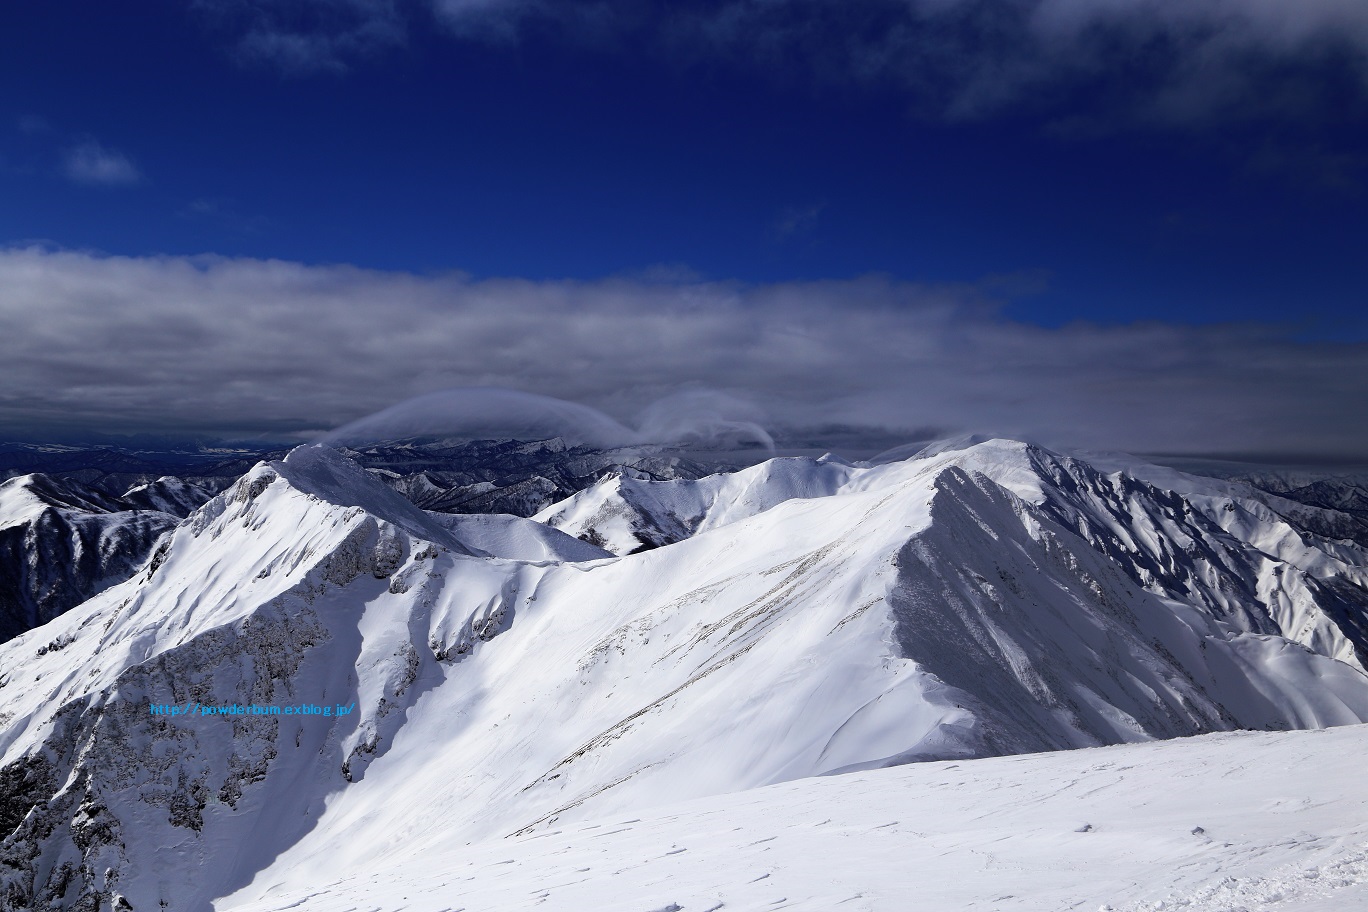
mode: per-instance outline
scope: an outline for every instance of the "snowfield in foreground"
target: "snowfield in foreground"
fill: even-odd
[[[956,762],[938,762],[798,781],[520,836],[433,849],[416,856],[397,851],[350,870],[297,869],[281,886],[256,902],[234,896],[216,906],[225,912],[442,912],[538,909],[614,912],[805,909],[951,912],[955,910],[1185,910],[1189,912],[1325,912],[1368,908],[1368,783],[1363,774],[1368,725],[1320,731],[1218,734],[1146,744]]]

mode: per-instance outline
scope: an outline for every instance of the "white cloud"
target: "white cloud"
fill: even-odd
[[[902,86],[926,113],[958,119],[979,119],[1022,107],[1045,114],[1077,107],[1079,87],[1098,91],[1091,120],[1189,126],[1219,120],[1299,116],[1326,99],[1309,98],[1324,89],[1326,68],[1347,69],[1362,89],[1368,89],[1368,5],[1358,0],[853,0],[731,0],[722,4],[672,15],[670,26],[676,48],[711,48],[771,67],[803,67],[820,79],[868,81]]]
[[[64,170],[67,177],[78,184],[97,186],[127,186],[137,184],[142,180],[142,176],[132,160],[122,153],[105,147],[92,140],[87,140],[68,150],[64,160]]]
[[[422,0],[436,20],[453,36],[499,43],[515,43],[529,23],[540,22],[563,40],[584,44],[610,44],[616,40],[633,40],[626,35],[632,26],[647,22],[668,20],[674,11],[666,4],[653,11],[648,4],[630,0],[492,0]]]
[[[431,0],[431,7],[439,21],[458,34],[508,40],[516,38],[518,27],[529,16],[550,16],[556,14],[556,8],[536,0]]]
[[[1036,327],[1004,320],[974,287],[930,287],[878,279],[753,286],[680,280],[607,279],[594,282],[475,281],[257,260],[104,257],[31,249],[0,252],[0,425],[14,429],[62,424],[109,430],[301,431],[334,427],[414,395],[461,386],[499,386],[578,401],[636,425],[653,401],[702,386],[752,402],[772,429],[792,434],[841,424],[895,438],[925,429],[1024,435],[1053,444],[1176,452],[1287,451],[1368,458],[1368,425],[1352,419],[1368,399],[1368,344],[1301,344],[1276,327],[1164,325]]]
[[[1042,35],[1075,35],[1095,25],[1116,22],[1126,22],[1171,30],[1192,30],[1204,28],[1224,33],[1229,39],[1263,44],[1274,51],[1295,52],[1307,42],[1340,36],[1368,51],[1368,7],[1357,0],[1160,0],[1031,0],[1031,24]]]
[[[290,74],[343,73],[359,60],[385,50],[403,46],[407,41],[407,23],[401,7],[402,0],[194,0],[193,7],[234,36],[234,54],[244,63],[273,67]]]

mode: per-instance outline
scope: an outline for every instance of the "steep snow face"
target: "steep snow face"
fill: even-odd
[[[1232,728],[1324,727],[1368,720],[1368,676],[1312,647],[1340,648],[1340,641],[1295,638],[1258,605],[1220,612],[1199,598],[1168,594],[1189,579],[1220,589],[1194,568],[1215,559],[1176,536],[1198,530],[1227,573],[1260,542],[1268,562],[1319,580],[1362,573],[1361,551],[1307,537],[1252,509],[1228,516],[1221,499],[1174,494],[1167,513],[1154,505],[1158,489],[1010,441],[877,467],[782,459],[715,484],[726,496],[671,501],[704,514],[680,542],[620,558],[558,561],[556,540],[534,560],[481,556],[485,552],[527,555],[509,523],[490,522],[483,548],[400,498],[338,454],[314,446],[255,469],[180,525],[137,576],[45,627],[0,647],[6,718],[0,725],[1,908],[48,909],[83,901],[195,910],[236,889],[251,895],[317,872],[360,870],[375,859],[488,836],[538,832],[570,821],[811,776],[903,763],[1135,741]],[[345,716],[159,716],[148,705],[234,704],[351,706]],[[1106,542],[1132,542],[1114,556],[1077,531],[1080,516]]]
[[[1288,500],[1314,509],[1301,512],[1310,531],[1337,538],[1349,538],[1368,548],[1368,476],[1349,476],[1325,478],[1309,478],[1292,474],[1265,472],[1235,478]]]
[[[1362,669],[1368,657],[1368,551],[1350,541],[1327,539],[1309,529],[1306,519],[1317,509],[1272,497],[1242,484],[1217,482],[1135,462],[1102,467],[1028,447],[1029,465],[1042,482],[1037,500],[1046,513],[1077,534],[1148,590],[1198,607],[1223,622],[1248,632],[1276,633]]]
[[[149,553],[157,538],[177,524],[178,516],[156,509],[141,509],[137,505],[73,482],[32,474],[13,478],[0,485],[0,641],[47,622],[115,583],[128,578]]]
[[[836,495],[877,487],[909,472],[934,473],[952,466],[985,477],[1036,507],[1109,559],[1137,585],[1154,594],[1193,605],[1217,619],[1249,632],[1276,633],[1363,669],[1368,652],[1368,551],[1351,541],[1327,539],[1314,530],[1338,527],[1347,517],[1259,492],[1247,485],[1192,476],[1130,458],[1098,457],[1089,462],[1014,441],[991,440],[928,447],[911,460],[879,466],[852,466],[832,460],[777,459],[731,475],[663,482],[625,475],[612,476],[536,515],[535,519],[620,554],[666,545],[763,511],[787,500]]]
[[[155,481],[136,485],[127,490],[119,499],[124,503],[136,509],[155,510],[183,518],[212,498],[213,493],[204,487],[187,482],[173,476],[163,476]]]
[[[240,882],[315,824],[329,792],[362,775],[372,759],[384,753],[414,698],[440,678],[440,663],[466,655],[508,623],[524,567],[473,556],[446,531],[335,453],[306,447],[279,463],[259,466],[176,528],[136,576],[40,629],[0,646],[0,692],[4,697],[0,809],[7,838],[0,849],[0,909],[46,909],[130,899],[136,908],[205,909],[210,898]],[[150,712],[151,705],[191,709],[196,705],[351,705],[344,725],[321,724],[312,716],[171,717]]]
[[[296,870],[267,897],[233,896],[218,906],[225,912],[446,912],[453,909],[513,912],[534,908],[604,912],[656,910],[804,910],[1057,912],[1061,910],[1224,912],[1267,909],[1330,912],[1368,908],[1368,793],[1362,773],[1368,727],[1355,726],[1320,732],[1222,734],[1148,744],[964,762],[936,762],[829,778],[810,779],[469,845],[433,840],[420,851],[374,856],[355,868]]]

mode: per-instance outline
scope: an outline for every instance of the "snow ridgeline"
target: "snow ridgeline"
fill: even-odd
[[[338,454],[312,446],[256,468],[181,524],[136,576],[42,628],[0,646],[0,875],[0,909],[112,908],[202,910],[230,892],[247,899],[275,885],[334,879],[379,859],[505,835],[806,777],[907,763],[1132,742],[1238,728],[1318,728],[1368,720],[1368,679],[1361,670],[1367,558],[1360,547],[1303,533],[1244,489],[1134,465],[1113,472],[1012,441],[993,441],[874,468],[811,460],[774,460],[743,472],[688,482],[607,481],[547,512],[563,528],[599,497],[579,535],[625,545],[597,516],[614,490],[644,489],[656,528],[678,522],[676,543],[621,558],[516,517],[440,518],[417,509]],[[149,704],[355,703],[355,713],[326,721],[296,717],[170,718],[149,713]],[[607,514],[641,516],[645,500],[624,497]]]

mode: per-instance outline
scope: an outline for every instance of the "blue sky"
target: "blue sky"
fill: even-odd
[[[1368,15],[1356,1],[1310,0],[1295,9],[1254,1],[952,0],[735,0],[674,4],[508,0],[205,0],[128,5],[60,1],[6,6],[0,26],[0,245],[165,263],[202,255],[313,268],[356,267],[394,279],[602,283],[624,281],[681,288],[734,283],[756,294],[785,283],[879,281],[961,293],[961,307],[989,309],[1002,325],[1061,329],[1077,321],[1113,327],[1257,324],[1287,345],[1364,342],[1368,262]],[[662,392],[712,378],[684,373],[655,381]],[[611,405],[616,390],[581,397]],[[315,423],[352,418],[341,408]]]

